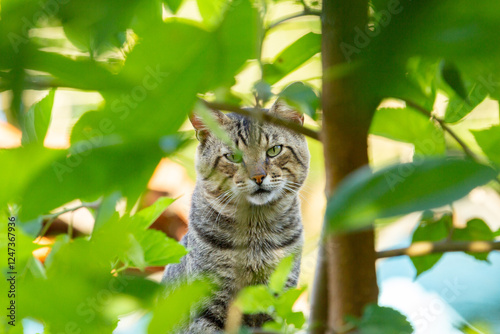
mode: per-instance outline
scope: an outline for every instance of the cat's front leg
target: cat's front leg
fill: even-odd
[[[209,334],[222,332],[224,329],[227,316],[228,306],[232,298],[232,294],[230,290],[226,289],[227,290],[219,290],[202,309],[202,310],[197,317],[191,324],[189,328],[189,334],[198,334],[205,333]]]

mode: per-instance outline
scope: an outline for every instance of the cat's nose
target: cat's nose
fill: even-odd
[[[254,175],[250,178],[253,179],[258,185],[262,184],[263,180],[266,176],[265,174],[260,174],[258,175]]]

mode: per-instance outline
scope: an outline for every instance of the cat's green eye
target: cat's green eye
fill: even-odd
[[[275,157],[276,156],[280,153],[282,149],[282,145],[277,145],[267,150],[267,156],[271,157]]]
[[[229,153],[224,155],[228,160],[234,163],[241,163],[242,161],[242,156],[239,154],[231,154]]]

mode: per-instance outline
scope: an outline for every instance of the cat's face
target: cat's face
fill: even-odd
[[[215,118],[228,135],[233,145],[228,145],[207,130],[199,119],[192,119],[193,124],[197,130],[200,141],[196,165],[199,181],[207,194],[216,202],[238,204],[244,202],[258,206],[276,203],[280,199],[295,194],[303,183],[307,175],[309,160],[309,154],[306,141],[304,137],[280,127],[265,123],[259,123],[236,114],[225,114],[218,112],[214,112]],[[302,115],[280,102],[274,105],[269,112],[290,120],[302,122]]]

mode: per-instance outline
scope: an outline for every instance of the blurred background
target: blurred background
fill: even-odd
[[[486,261],[478,261],[463,253],[452,253],[444,255],[435,267],[416,278],[416,272],[408,256],[378,260],[377,267],[381,305],[394,307],[407,316],[418,333],[500,333],[500,254],[492,252]],[[187,231],[190,200],[196,178],[194,167],[196,141],[193,135],[188,144],[169,158],[162,159],[148,185],[148,190],[141,200],[140,208],[149,206],[162,195],[177,199],[150,227],[164,232],[178,241]],[[317,246],[325,210],[323,153],[321,143],[308,139],[312,159],[309,176],[301,192],[303,218],[306,242],[303,252],[300,285],[311,287],[315,270]],[[52,121],[43,145],[50,148],[69,148],[71,128],[85,112],[97,109],[104,99],[100,94],[67,89],[58,89],[55,94]],[[436,212],[453,212],[453,225],[462,228],[471,218],[482,218],[494,231],[500,229],[500,199],[498,188],[487,186],[475,189],[465,198]],[[310,32],[320,33],[320,18],[308,16],[287,22],[269,31],[264,42],[262,57],[271,61],[292,41]],[[37,250],[33,253],[40,261],[44,261],[56,236],[67,231],[70,223],[73,227],[75,235],[89,235],[95,222],[92,214],[86,207],[60,215],[43,238],[36,240],[38,244],[48,246]],[[421,213],[414,213],[403,217],[377,222],[377,251],[408,246],[411,242],[411,235],[421,217]],[[486,98],[463,121],[449,126],[476,152],[481,151],[470,131],[499,124],[499,102]],[[369,152],[372,166],[377,169],[395,162],[409,162],[414,159],[415,145],[372,134],[369,139]],[[30,30],[30,35],[48,44],[41,50],[56,51],[67,56],[77,56],[86,54],[68,41],[62,28],[41,26]],[[318,53],[296,70],[272,86],[276,94],[291,82],[300,81],[305,82],[320,90],[321,80],[321,60]],[[0,148],[12,148],[21,146],[21,131],[9,123],[10,91],[0,93]],[[260,69],[257,61],[249,61],[236,79],[231,91],[248,105],[253,103],[253,85],[259,78]],[[115,334],[144,333],[150,317],[139,312],[122,316]],[[302,5],[286,1],[269,7],[266,17],[268,23],[301,11]],[[185,0],[176,16],[203,22],[196,1]],[[28,106],[48,95],[46,90],[26,90],[23,96],[24,104]],[[441,91],[433,108],[438,115],[443,115],[449,100]],[[148,267],[143,274],[152,280],[160,281],[164,267]],[[40,333],[43,326],[33,321],[25,321],[25,333]],[[307,313],[309,297],[306,291],[294,307]],[[385,100],[379,108],[403,106],[396,100]],[[447,148],[450,152],[459,149],[455,142],[445,137]],[[306,116],[306,125],[318,129],[317,122]],[[191,131],[191,125],[187,120],[181,130]],[[163,10],[164,20],[173,15],[167,9]],[[69,203],[66,207],[76,206],[81,203]],[[108,53],[100,57],[109,57]]]

